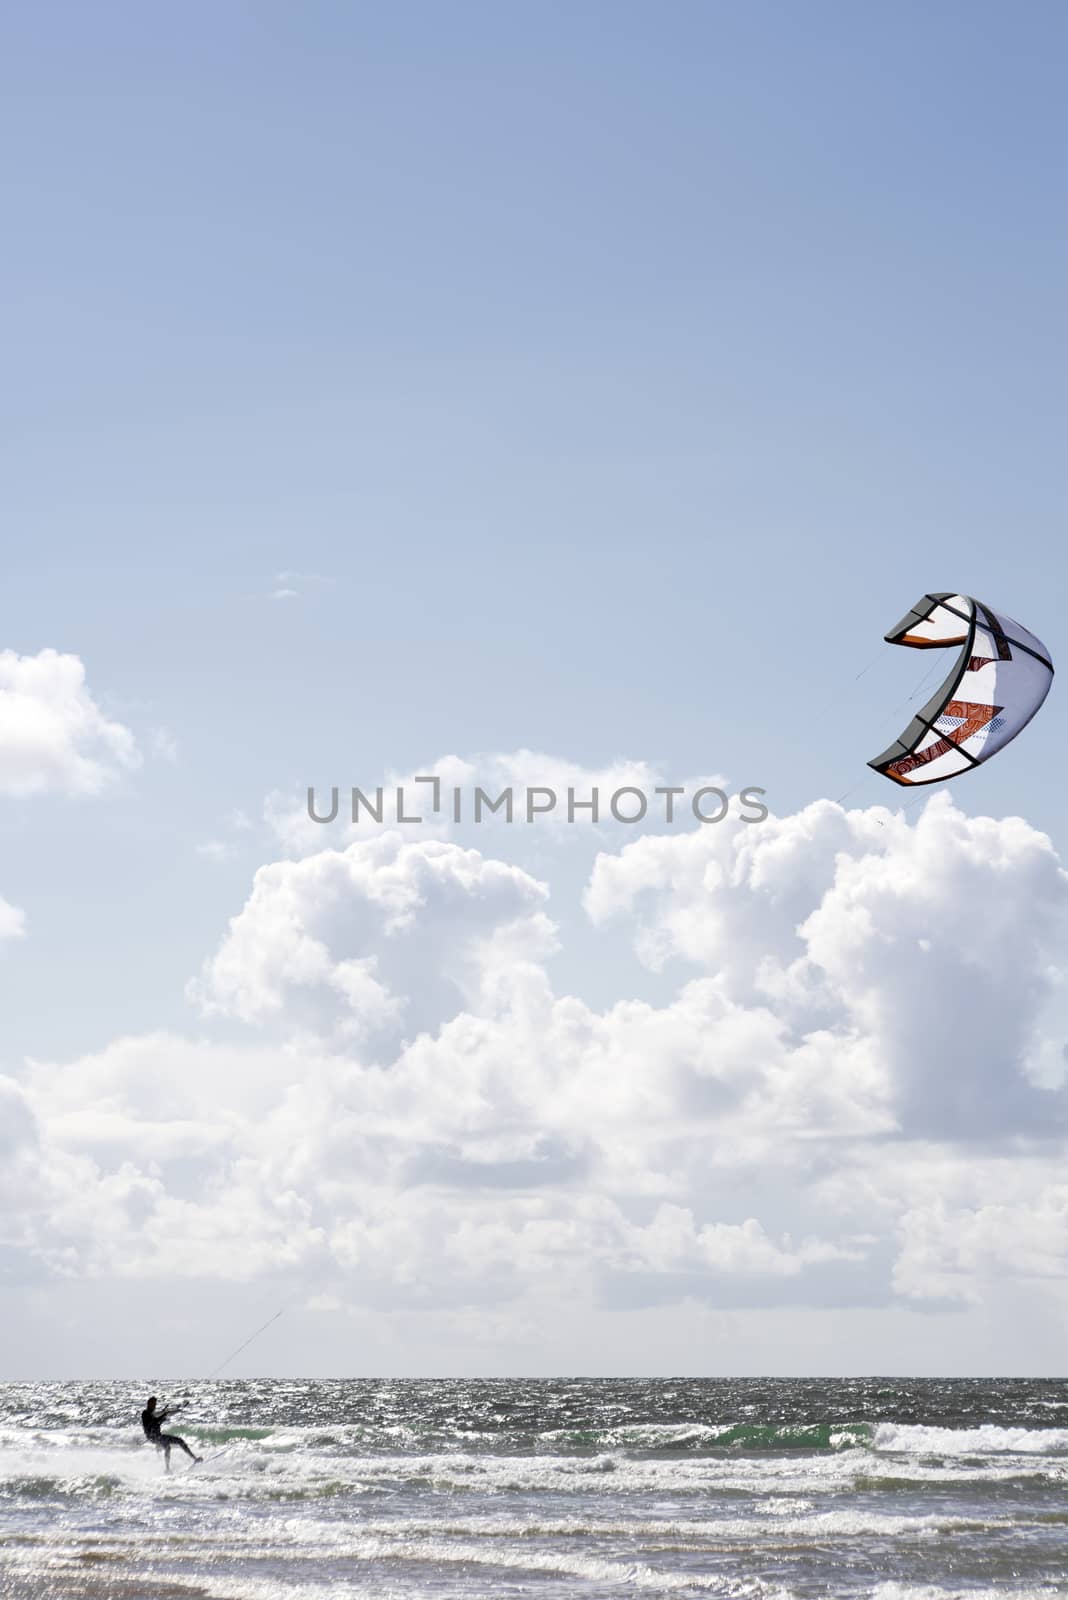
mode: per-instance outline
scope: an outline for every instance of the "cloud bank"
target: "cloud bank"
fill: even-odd
[[[559,985],[560,945],[547,884],[527,871],[446,839],[384,832],[266,865],[188,992],[209,1034],[132,1036],[72,1062],[34,1062],[3,1084],[6,1238],[27,1280],[50,1276],[283,1278],[323,1305],[530,1315],[533,1306],[657,1307],[689,1300],[720,1307],[967,1307],[1018,1280],[1059,1292],[1066,1272],[1064,989],[1068,879],[1048,839],[1019,819],[968,818],[940,796],[912,824],[881,808],[852,812],[826,801],[754,828],[736,823],[641,839],[597,855],[584,896],[594,926],[626,929],[641,961],[673,983],[662,1004],[626,996],[599,1010]]]

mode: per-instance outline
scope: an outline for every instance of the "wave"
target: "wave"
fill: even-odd
[[[790,1593],[779,1584],[756,1577],[703,1573],[682,1574],[638,1560],[618,1559],[578,1550],[542,1551],[520,1544],[485,1546],[475,1540],[405,1534],[402,1530],[352,1537],[343,1527],[330,1529],[319,1543],[317,1554],[360,1564],[399,1563],[432,1566],[437,1572],[454,1567],[483,1573],[504,1572],[577,1579],[584,1586],[612,1586],[625,1591],[652,1591],[657,1594],[690,1592],[724,1596],[724,1600],[792,1600]],[[222,1600],[291,1600],[295,1595],[314,1600],[349,1600],[354,1592],[349,1579],[334,1586],[329,1580],[311,1585],[289,1579],[259,1578],[250,1571],[232,1577],[216,1568],[212,1572],[210,1593]],[[294,1553],[291,1541],[279,1546],[269,1539],[251,1542],[248,1549],[275,1557]],[[112,1552],[121,1558],[131,1549],[130,1540],[107,1541],[94,1549],[95,1559],[105,1561]],[[168,1549],[142,1540],[136,1546],[139,1562],[158,1560]],[[52,1575],[65,1570],[64,1557],[57,1551],[50,1564]],[[373,1582],[360,1584],[360,1595],[375,1594]],[[392,1585],[377,1592],[394,1596],[398,1592]]]
[[[689,1571],[652,1563],[648,1543],[655,1542],[662,1558],[680,1550],[748,1550],[752,1560],[769,1539],[772,1551],[786,1540],[795,1551],[799,1541],[819,1549],[832,1542],[984,1532],[1029,1525],[1010,1518],[876,1516],[862,1511],[838,1511],[757,1526],[751,1518],[708,1521],[572,1518],[542,1520],[501,1516],[472,1519],[398,1519],[392,1522],[372,1521],[355,1528],[349,1520],[295,1524],[289,1518],[242,1530],[229,1523],[207,1535],[202,1525],[182,1535],[176,1551],[172,1533],[132,1531],[116,1536],[98,1535],[82,1546],[77,1559],[118,1560],[131,1556],[154,1567],[174,1556],[203,1560],[212,1569],[211,1594],[249,1600],[252,1595],[290,1596],[304,1592],[299,1580],[286,1579],[284,1587],[258,1589],[250,1571],[229,1579],[219,1558],[222,1550],[241,1567],[247,1554],[264,1561],[303,1560],[325,1578],[336,1562],[378,1567],[433,1567],[437,1575],[451,1567],[576,1578],[585,1586],[611,1586],[611,1592],[646,1590],[660,1593],[696,1591],[757,1600],[786,1599],[790,1592],[769,1579],[732,1572]],[[869,1593],[883,1600],[961,1600],[973,1592],[964,1584],[950,1591],[906,1582],[885,1582]],[[581,1541],[592,1537],[624,1542],[635,1550],[633,1557],[582,1548]],[[1045,1596],[1059,1591],[1043,1585],[1010,1591],[1017,1596]],[[62,1561],[64,1555],[46,1537],[38,1547]],[[564,1540],[557,1549],[539,1548],[531,1539]],[[334,1592],[328,1582],[306,1592],[322,1596]],[[370,1587],[361,1582],[360,1594],[373,1593],[373,1574]],[[336,1591],[348,1597],[351,1587]]]
[[[516,1432],[345,1424],[332,1427],[214,1422],[189,1420],[177,1430],[192,1443],[219,1449],[258,1447],[270,1454],[413,1461],[428,1455],[451,1455],[458,1459],[503,1461],[532,1456],[584,1461],[665,1457],[834,1455],[849,1451],[922,1457],[1021,1455],[1068,1456],[1068,1427],[981,1425],[949,1427],[891,1421],[833,1420],[803,1422],[729,1420],[713,1423],[684,1421],[627,1423],[589,1428],[566,1427]],[[6,1457],[29,1450],[78,1455],[95,1449],[141,1455],[146,1448],[139,1431],[106,1427],[61,1430],[21,1429],[0,1428],[0,1475]]]
[[[637,1423],[595,1428],[559,1428],[511,1435],[464,1429],[422,1431],[415,1437],[408,1429],[375,1429],[360,1425],[324,1429],[189,1426],[187,1434],[221,1446],[250,1440],[277,1454],[308,1450],[339,1456],[365,1455],[415,1459],[425,1451],[445,1451],[459,1458],[505,1460],[529,1455],[611,1460],[620,1452],[629,1457],[755,1455],[828,1454],[855,1451],[923,1456],[1023,1454],[1053,1456],[1068,1455],[1068,1428],[982,1426],[950,1428],[888,1421],[820,1421],[804,1423],[750,1421]]]
[[[627,1448],[648,1452],[752,1451],[756,1452],[802,1450],[831,1451],[870,1444],[873,1429],[868,1423],[764,1423],[747,1421],[712,1424],[682,1422],[629,1424],[603,1429],[564,1429],[544,1430],[536,1437],[556,1447],[584,1449]]]
[[[1005,1427],[989,1424],[968,1428],[950,1428],[883,1422],[874,1428],[873,1444],[876,1451],[914,1455],[959,1456],[981,1456],[1015,1454],[1055,1456],[1068,1454],[1068,1429]]]
[[[383,1553],[416,1552],[428,1541],[467,1539],[505,1541],[598,1539],[625,1540],[630,1546],[676,1540],[691,1548],[713,1548],[740,1542],[754,1547],[785,1541],[897,1537],[901,1535],[944,1534],[1051,1525],[1054,1514],[1023,1518],[1006,1515],[970,1516],[948,1512],[924,1515],[888,1513],[857,1509],[823,1510],[794,1503],[786,1506],[782,1515],[751,1514],[735,1517],[677,1518],[661,1517],[582,1514],[542,1516],[490,1513],[464,1517],[446,1514],[434,1519],[403,1514],[389,1519],[368,1517],[354,1534],[350,1523],[340,1527],[334,1522],[304,1522],[299,1533],[309,1549],[327,1549],[347,1558],[360,1556],[368,1541],[381,1541]],[[249,1536],[251,1543],[268,1555],[273,1551],[270,1519],[264,1528]]]
[[[1052,1456],[1068,1455],[1068,1428],[1006,1427],[992,1424],[953,1428],[904,1423],[867,1421],[796,1423],[746,1422],[715,1424],[635,1424],[600,1430],[548,1430],[538,1438],[559,1448],[622,1449],[641,1453],[718,1454],[725,1451],[744,1453],[836,1452],[855,1450],[922,1456],[978,1456],[1016,1454]]]

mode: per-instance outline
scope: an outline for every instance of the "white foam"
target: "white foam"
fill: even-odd
[[[988,1424],[973,1428],[943,1428],[885,1422],[876,1427],[873,1443],[875,1450],[914,1454],[955,1455],[984,1455],[999,1454],[1056,1455],[1068,1453],[1068,1429],[1008,1428]]]
[[[872,1592],[871,1600],[986,1600],[992,1591],[989,1587],[979,1590],[972,1588],[956,1588],[948,1589],[934,1585],[916,1585],[894,1581],[889,1581],[878,1585]],[[996,1591],[999,1600],[1063,1600],[1065,1590],[1045,1585],[1030,1587],[1006,1589],[999,1584]]]
[[[754,1577],[701,1573],[685,1574],[656,1568],[641,1561],[627,1562],[582,1553],[577,1550],[541,1551],[520,1545],[486,1546],[476,1542],[440,1537],[361,1535],[354,1537],[334,1528],[332,1557],[367,1563],[399,1561],[474,1567],[483,1571],[505,1571],[574,1577],[588,1584],[610,1585],[659,1593],[699,1593],[723,1596],[723,1600],[794,1600],[788,1589]],[[306,1584],[286,1578],[260,1578],[247,1571],[231,1576],[215,1570],[210,1577],[210,1594],[220,1600],[321,1600],[326,1596],[350,1600],[354,1592],[351,1580],[336,1584],[329,1581]],[[159,1548],[143,1538],[137,1541],[79,1540],[80,1547],[91,1546],[98,1556],[112,1547],[136,1548],[147,1571],[162,1556],[180,1554],[186,1560],[197,1551],[197,1543],[189,1539],[177,1552],[173,1540]],[[49,1571],[58,1576],[69,1562],[79,1560],[81,1549],[57,1541],[50,1547]],[[258,1556],[293,1554],[292,1543],[256,1540],[250,1535],[243,1543]],[[0,1567],[37,1571],[24,1552],[0,1553]],[[361,1575],[358,1593],[363,1596],[375,1593]],[[395,1583],[377,1592],[397,1595]],[[307,1535],[308,1526],[299,1523],[301,1533]]]

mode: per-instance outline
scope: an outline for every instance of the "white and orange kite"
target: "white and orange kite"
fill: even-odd
[[[895,628],[885,635],[886,641],[921,649],[961,646],[960,653],[944,683],[891,747],[867,765],[902,785],[923,785],[954,778],[982,764],[1011,741],[1031,720],[1047,696],[1055,670],[1043,642],[1014,621],[973,598],[958,593],[925,594]]]

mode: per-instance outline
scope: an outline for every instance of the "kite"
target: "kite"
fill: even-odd
[[[867,764],[901,785],[924,785],[954,778],[982,764],[1012,740],[1034,716],[1049,693],[1054,671],[1048,650],[1037,637],[1011,619],[971,597],[949,593],[926,593],[886,637],[887,642],[922,649],[961,646],[959,656],[944,683],[888,750]]]

